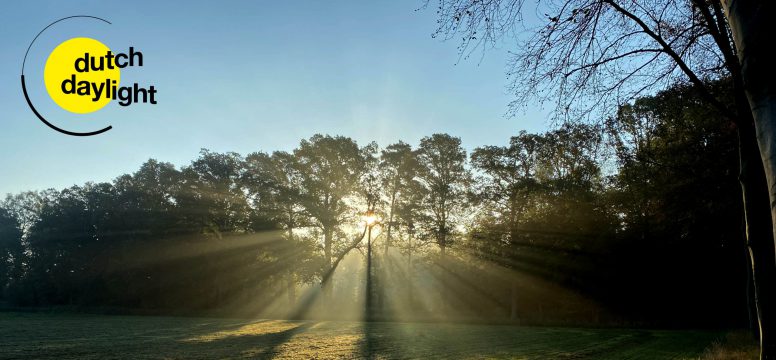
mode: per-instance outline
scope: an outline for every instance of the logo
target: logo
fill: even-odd
[[[45,63],[43,78],[46,91],[53,102],[61,108],[74,114],[87,114],[97,112],[113,100],[123,107],[141,103],[153,105],[157,104],[157,88],[153,85],[143,85],[136,83],[125,86],[121,83],[122,72],[144,67],[143,52],[131,45],[124,51],[114,51],[99,40],[88,37],[75,37],[62,42],[51,51]],[[48,29],[54,25],[66,20],[95,20],[110,24],[107,20],[92,16],[78,15],[60,19],[48,25],[31,42],[23,59],[21,78],[22,89],[26,100],[31,110],[44,124],[61,133],[74,136],[90,136],[100,134],[113,128],[108,126],[99,130],[87,132],[76,132],[63,129],[50,122],[36,109],[29,96],[24,74],[27,57],[35,41]]]

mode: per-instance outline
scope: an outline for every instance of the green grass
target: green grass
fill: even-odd
[[[724,335],[720,332],[558,328],[426,323],[382,323],[261,320],[245,321],[229,319],[90,315],[0,312],[0,359],[32,358],[37,359],[203,359],[226,358],[400,358],[501,358],[534,359],[697,359],[714,340]]]

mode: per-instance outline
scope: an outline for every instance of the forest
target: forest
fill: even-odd
[[[150,158],[133,173],[121,175],[109,182],[91,182],[62,189],[36,190],[7,195],[0,205],[0,303],[12,308],[62,308],[134,314],[177,314],[262,315],[288,318],[481,321],[539,325],[748,327],[757,322],[749,273],[738,175],[739,161],[735,124],[708,104],[693,86],[679,82],[667,89],[618,107],[611,116],[587,123],[566,122],[541,133],[505,134],[504,144],[465,149],[465,139],[449,134],[430,134],[414,145],[400,141],[380,148],[376,143],[360,144],[345,136],[315,134],[290,151],[239,153],[204,150],[185,167]],[[727,79],[707,84],[724,100]]]

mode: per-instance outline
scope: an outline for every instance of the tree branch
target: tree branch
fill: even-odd
[[[672,58],[677,65],[688,78],[693,85],[699,90],[702,97],[721,112],[727,117],[732,120],[736,119],[735,114],[711,94],[703,81],[697,77],[697,76],[684,61],[679,54],[676,53],[665,40],[650,29],[646,23],[634,14],[615,3],[613,0],[603,0],[604,3],[608,4],[617,11],[634,21],[637,25],[641,27],[644,32],[658,43],[663,49],[666,54]]]
[[[592,63],[586,64],[582,66],[575,68],[563,75],[567,77],[577,72],[587,68],[596,67],[607,63],[613,61],[627,57],[633,55],[641,53],[656,53],[664,52],[663,49],[636,49],[625,53],[608,58],[602,60],[600,59]]]

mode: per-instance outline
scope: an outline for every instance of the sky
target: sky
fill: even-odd
[[[481,145],[507,145],[510,136],[524,130],[535,132],[545,130],[548,110],[532,107],[515,117],[505,117],[512,96],[506,90],[507,45],[485,51],[484,55],[460,60],[456,42],[432,38],[437,18],[433,6],[422,10],[423,0],[405,1],[223,1],[219,2],[179,1],[25,1],[6,4],[0,14],[0,81],[0,191],[0,195],[29,190],[58,189],[91,181],[109,181],[122,174],[135,172],[149,157],[184,167],[204,148],[219,152],[234,151],[244,155],[256,151],[292,150],[301,140],[317,133],[349,136],[362,145],[374,140],[382,147],[400,140],[416,145],[422,137],[441,132],[461,137],[467,150]],[[121,85],[135,82],[157,88],[157,105],[137,104],[122,108],[115,101],[93,114],[71,114],[58,107],[46,93],[42,75],[47,57],[58,44],[72,37],[93,37],[117,52],[128,52],[130,46],[143,53],[144,66],[121,69]],[[31,100],[48,120],[71,131],[92,131],[112,124],[113,129],[95,137],[72,137],[54,131],[42,124],[27,106],[20,85],[21,62],[32,39],[51,22],[72,15],[92,15],[111,21],[110,25],[91,19],[74,19],[57,23],[44,32],[29,51],[24,72]]]

